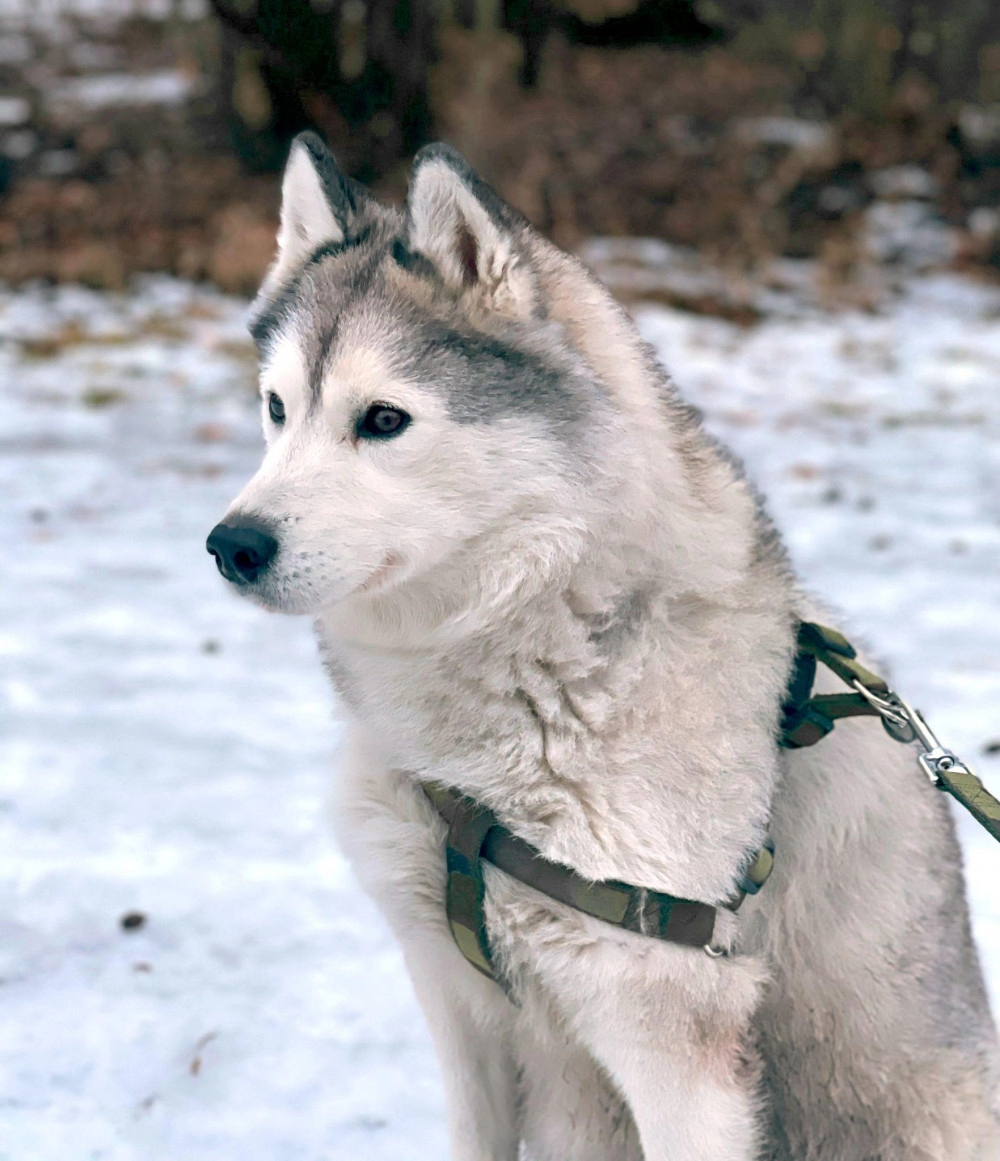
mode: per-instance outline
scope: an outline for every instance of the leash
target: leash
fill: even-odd
[[[792,749],[813,745],[832,731],[838,718],[861,715],[878,716],[890,737],[902,743],[916,742],[919,746],[918,763],[932,784],[951,795],[996,839],[1000,842],[1000,801],[990,794],[972,770],[938,740],[919,711],[888,687],[886,682],[857,662],[856,651],[839,632],[814,623],[801,623],[798,630],[798,652],[784,704],[780,745]],[[811,695],[818,661],[853,688],[854,693]]]
[[[774,848],[769,839],[760,850],[751,853],[732,897],[717,905],[678,898],[665,893],[617,881],[590,881],[569,867],[546,859],[539,851],[504,827],[490,810],[455,789],[435,782],[422,782],[422,790],[448,826],[446,845],[446,909],[450,931],[465,959],[480,972],[497,980],[484,914],[485,890],[483,860],[550,898],[627,931],[706,951],[712,957],[727,954],[712,943],[718,908],[736,912],[747,895],[757,894],[773,870]],[[782,709],[780,746],[791,750],[814,745],[833,731],[836,721],[851,716],[878,716],[891,737],[900,742],[920,744],[919,764],[934,786],[950,793],[1000,842],[1000,802],[989,793],[972,771],[936,738],[921,715],[891,689],[884,680],[861,665],[853,647],[840,633],[819,624],[804,622],[798,626],[796,656]],[[851,693],[813,695],[817,664],[822,664],[853,688]]]

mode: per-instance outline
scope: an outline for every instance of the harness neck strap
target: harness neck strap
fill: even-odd
[[[877,707],[854,686],[855,682],[872,695],[883,698],[890,693],[887,683],[858,662],[854,648],[840,633],[819,624],[802,622],[798,627],[797,636],[798,649],[782,709],[780,746],[792,749],[814,745],[833,730],[836,720],[852,716],[880,716]],[[852,693],[812,695],[818,661],[856,690]]]

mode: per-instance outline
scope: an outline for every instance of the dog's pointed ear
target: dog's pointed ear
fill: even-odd
[[[496,309],[526,317],[535,309],[536,283],[523,242],[527,224],[482,181],[462,156],[451,147],[440,143],[421,148],[414,159],[407,202],[410,248],[428,259],[453,290],[475,292]]]
[[[280,223],[278,234],[278,252],[274,268],[275,277],[282,279],[321,246],[342,242],[347,235],[356,212],[354,184],[341,173],[331,152],[314,132],[302,132],[293,140],[283,178]]]

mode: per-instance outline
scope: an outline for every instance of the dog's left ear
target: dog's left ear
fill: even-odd
[[[536,283],[523,242],[527,224],[486,185],[457,151],[441,143],[423,147],[414,159],[407,202],[409,218],[409,242],[411,249],[427,258],[453,290],[473,292],[497,310],[527,318],[535,309]]]

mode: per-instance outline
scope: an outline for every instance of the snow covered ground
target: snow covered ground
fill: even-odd
[[[203,547],[204,537],[260,457],[252,355],[242,330],[243,304],[173,281],[150,281],[118,299],[73,289],[0,293],[0,521],[6,558],[0,576],[0,1156],[1,1161],[357,1161],[423,1161],[445,1155],[442,1100],[434,1057],[394,945],[334,847],[323,815],[338,744],[334,714],[306,621],[269,617],[227,593]],[[752,329],[650,306],[637,309],[640,325],[719,434],[744,456],[787,536],[801,571],[889,661],[900,688],[925,709],[937,731],[997,789],[1000,768],[1000,294],[948,276],[914,280],[881,313],[825,315],[809,305],[780,309]],[[1000,849],[963,817],[961,825],[979,940],[996,1004],[1000,1003]],[[126,912],[146,916],[140,927],[122,929]]]

